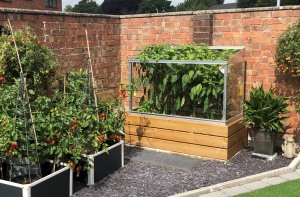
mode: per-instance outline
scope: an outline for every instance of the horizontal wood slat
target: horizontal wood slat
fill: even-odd
[[[241,150],[246,146],[247,146],[247,141],[248,143],[247,137],[244,137],[243,139],[238,142],[230,148],[228,150],[227,160],[228,160]]]
[[[228,140],[228,145],[227,149],[228,148],[232,146],[236,143],[242,139],[246,136],[247,136],[248,132],[247,133],[247,128],[243,128],[237,132],[229,137]]]
[[[171,141],[157,139],[153,138],[143,137],[131,135],[126,135],[125,142],[125,143],[139,146],[152,148],[171,151],[181,153],[200,156],[218,159],[223,160],[227,160],[228,156],[227,155],[227,149],[225,149],[210,147],[198,145],[183,143]]]
[[[239,123],[240,119],[236,121],[229,125],[228,126],[228,135],[230,136],[238,131],[243,128],[245,128],[245,127],[244,123]]]
[[[126,133],[125,142],[129,144],[158,149],[181,153],[206,157],[222,160],[228,160],[239,151],[244,148],[247,143],[247,130],[244,125],[239,123],[240,119],[228,125],[217,125],[204,123],[183,121],[179,120],[170,119],[166,117],[161,118],[157,117],[150,117],[142,115],[129,115],[126,122],[125,129]]]
[[[126,125],[125,128],[126,134],[138,136],[141,136],[153,138],[168,140],[194,144],[202,145],[211,146],[222,148],[228,148],[228,138],[214,136],[198,134],[193,133],[189,132],[183,132],[170,130],[160,129],[149,127],[144,127],[132,125]]]
[[[241,126],[237,121],[232,123],[232,124],[224,126],[220,125],[216,125],[204,123],[194,122],[183,121],[165,118],[150,117],[146,116],[138,115],[129,115],[126,121],[126,124],[135,125],[146,127],[150,127],[170,130],[183,131],[197,133],[201,134],[218,136],[223,137],[228,137],[240,129],[237,128],[242,128],[242,124]]]

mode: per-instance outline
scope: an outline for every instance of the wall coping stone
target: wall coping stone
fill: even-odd
[[[20,9],[8,8],[0,8],[0,12],[9,13],[31,14],[44,15],[62,16],[71,17],[96,17],[120,19],[133,18],[143,18],[154,17],[173,16],[190,15],[213,14],[239,13],[248,12],[274,11],[289,10],[300,10],[300,6],[281,6],[279,7],[276,6],[272,7],[266,7],[234,9],[211,10],[189,11],[178,12],[156,13],[143,14],[125,15],[117,15],[95,14],[82,13],[64,12],[55,11],[35,10]]]

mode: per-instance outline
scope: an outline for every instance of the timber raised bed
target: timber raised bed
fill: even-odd
[[[184,46],[173,46],[165,45],[164,48],[153,46],[148,47],[139,55],[133,59],[129,59],[129,87],[132,92],[129,96],[129,115],[126,122],[126,133],[125,142],[129,144],[187,154],[212,158],[222,160],[228,160],[247,145],[247,131],[239,121],[243,115],[243,105],[242,100],[244,99],[246,70],[244,56],[246,48],[242,46],[226,47],[214,46],[203,48],[193,45],[189,45],[189,50]]]
[[[76,176],[76,173],[74,173],[74,180],[84,183],[88,185],[94,185],[94,183],[100,181],[107,176],[120,168],[124,166],[124,141],[121,141],[113,145],[108,148],[108,154],[103,150],[97,153],[88,156],[93,162],[89,163],[94,167],[94,169],[90,169],[90,173],[89,174],[85,171],[81,173],[79,177]]]
[[[61,197],[65,197],[73,195],[73,172],[72,168],[68,167],[67,168],[67,164],[62,164],[58,167],[56,172],[50,174],[52,167],[53,163],[45,163],[42,167],[43,178],[40,179],[30,184],[20,184],[3,180],[0,180],[0,196],[3,197]]]
[[[247,145],[247,131],[242,124],[238,124],[238,120],[228,125],[215,125],[203,123],[184,121],[162,118],[151,117],[144,115],[129,115],[126,124],[126,135],[125,140],[126,144],[129,144],[138,146],[164,150],[180,153],[199,156],[207,157],[222,160],[228,160]]]

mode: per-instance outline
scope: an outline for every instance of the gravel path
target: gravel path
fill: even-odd
[[[273,161],[265,161],[258,159],[251,158],[251,154],[253,151],[252,147],[248,147],[242,151],[227,163],[213,160],[204,160],[190,171],[185,171],[139,162],[125,161],[125,167],[110,175],[90,188],[82,183],[74,182],[74,193],[73,197],[116,197],[114,196],[123,197],[161,197],[168,196],[200,188],[255,174],[283,167],[288,166],[293,159],[288,159],[281,156],[281,154]],[[131,147],[125,147],[125,154],[128,154],[139,150]]]

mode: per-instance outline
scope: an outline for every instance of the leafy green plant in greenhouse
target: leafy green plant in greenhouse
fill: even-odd
[[[136,58],[146,61],[140,64],[134,64],[139,76],[136,84],[139,89],[143,83],[144,95],[141,99],[141,106],[146,97],[160,113],[167,114],[186,115],[195,117],[199,117],[215,119],[222,119],[223,110],[224,74],[218,69],[223,65],[211,64],[173,64],[169,63],[165,64],[152,63],[148,63],[149,59],[160,60],[192,60],[215,61],[226,61],[237,52],[234,50],[216,50],[208,49],[205,44],[195,45],[197,44],[189,44],[173,46],[169,44],[155,45],[146,47]]]
[[[142,112],[155,113],[156,113],[156,110],[152,107],[150,101],[148,100],[143,101],[139,102],[141,103],[141,107],[136,111]]]

